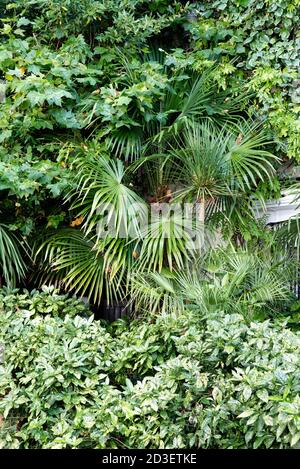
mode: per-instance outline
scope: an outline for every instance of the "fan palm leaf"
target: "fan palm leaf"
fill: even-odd
[[[162,273],[154,272],[134,272],[132,276],[130,295],[130,304],[133,304],[136,311],[140,313],[151,314],[159,312],[163,314],[171,312],[174,313],[181,312],[184,308],[181,297],[177,294],[176,285],[170,272],[166,268]]]
[[[82,296],[86,296],[95,304],[99,305],[104,294],[108,303],[112,299],[121,299],[125,297],[128,284],[128,273],[134,260],[132,253],[134,248],[123,238],[106,237],[95,243],[93,239],[87,236],[80,230],[69,228],[58,231],[43,241],[36,253],[36,259],[42,265],[43,272],[40,278],[40,283],[53,283]]]
[[[109,226],[108,235],[127,238],[132,231],[136,236],[139,231],[139,224],[147,214],[147,207],[143,199],[136,194],[125,182],[127,176],[125,167],[122,161],[99,156],[88,155],[84,158],[78,158],[75,163],[78,169],[76,180],[76,187],[68,194],[68,200],[73,200],[72,207],[74,210],[78,210],[78,215],[83,217],[84,221],[83,228],[87,235],[97,230],[97,239],[106,236],[105,232],[105,228]]]
[[[274,164],[279,159],[263,148],[270,143],[263,132],[258,130],[257,125],[245,124],[241,126],[226,126],[218,130],[208,122],[200,125],[195,123],[188,128],[183,134],[183,138],[179,139],[176,147],[172,149],[173,160],[177,171],[177,178],[184,186],[179,195],[183,198],[193,200],[205,206],[210,203],[211,208],[219,209],[216,201],[228,198],[233,200],[242,195],[248,190],[256,186],[259,180],[271,179],[275,172]]]
[[[54,282],[59,282],[65,289],[73,291],[83,296],[85,295],[95,303],[99,303],[101,299],[103,288],[104,274],[105,264],[102,256],[93,249],[94,245],[81,231],[74,229],[64,229],[52,235],[43,242],[36,253],[36,257],[43,266],[43,273],[41,279],[41,283]]]
[[[164,311],[169,307],[178,310],[185,308],[195,308],[203,315],[208,315],[213,311],[225,311],[229,313],[234,312],[245,314],[250,318],[253,313],[260,311],[273,311],[273,306],[280,302],[284,302],[290,299],[289,282],[291,271],[286,270],[284,259],[278,260],[262,259],[261,253],[250,253],[245,250],[235,250],[232,246],[229,250],[217,249],[205,256],[197,262],[186,264],[185,269],[171,272],[165,269],[154,275],[146,270],[139,272],[134,278],[132,285],[132,297],[136,299],[138,305],[145,310],[147,305],[151,305],[150,310],[156,312]]]
[[[192,216],[192,214],[186,214],[182,211],[182,207],[178,205],[164,205],[156,204],[154,210],[152,210],[150,223],[142,229],[135,249],[139,251],[138,270],[156,271],[161,272],[166,265],[171,272],[174,269],[183,269],[185,265],[195,259],[196,255],[206,249],[208,240],[204,236],[203,228]],[[167,207],[168,211],[163,209]]]

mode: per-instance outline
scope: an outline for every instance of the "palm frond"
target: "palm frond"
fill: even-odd
[[[194,122],[177,140],[171,151],[172,158],[167,163],[173,166],[173,172],[178,181],[183,187],[178,193],[178,197],[194,201],[205,205],[206,218],[221,210],[229,214],[228,209],[237,211],[239,207],[238,199],[243,197],[248,192],[256,187],[259,181],[271,178],[275,173],[275,164],[278,159],[264,148],[270,143],[266,136],[256,125],[247,123],[237,126],[225,126],[218,129],[209,122],[198,124]],[[250,215],[251,210],[247,209]]]
[[[168,266],[169,270],[178,269],[182,269],[188,263],[195,259],[196,255],[206,248],[203,226],[197,223],[196,219],[183,213],[180,206],[173,205],[163,206],[161,211],[160,204],[155,204],[152,211],[150,223],[142,229],[137,245],[139,250],[138,270],[156,271],[161,272],[164,267]],[[168,210],[163,209],[168,208]]]
[[[0,224],[0,265],[1,273],[7,286],[11,288],[15,287],[18,281],[20,281],[25,275],[26,271],[26,267],[25,258],[28,255],[18,239],[9,229],[5,224]]]
[[[128,127],[122,126],[112,131],[106,140],[108,149],[118,157],[123,157],[127,161],[134,161],[138,159],[141,154],[143,146],[144,129],[140,126],[134,126]]]
[[[155,138],[160,141],[179,135],[182,130],[186,130],[195,122],[199,124],[208,121],[215,126],[219,127],[229,123],[234,123],[242,120],[241,109],[245,103],[250,99],[250,95],[246,93],[241,93],[241,90],[234,95],[234,90],[230,91],[219,91],[217,84],[214,79],[214,68],[205,71],[199,76],[194,76],[183,84],[183,90],[171,90],[167,92],[163,101],[163,111],[172,119],[172,123],[167,124]]]
[[[163,314],[171,312],[175,314],[183,310],[185,305],[182,302],[181,297],[177,295],[176,288],[171,274],[166,271],[160,273],[156,272],[133,272],[130,293],[130,303],[134,305],[136,311],[140,313],[151,314],[159,313]]]
[[[275,169],[274,164],[280,160],[280,159],[264,148],[274,143],[262,128],[260,123],[245,122],[237,126],[238,134],[235,131],[228,135],[228,155],[231,164],[233,175],[238,181],[239,186],[244,190],[249,189],[257,185],[257,181],[263,181],[275,175]]]
[[[143,217],[147,217],[147,207],[143,199],[125,184],[126,176],[126,171],[123,162],[105,157],[97,157],[88,155],[87,157],[78,159],[74,164],[78,166],[78,171],[76,179],[76,188],[69,193],[68,200],[73,200],[72,208],[78,210],[78,214],[84,218],[84,223],[83,228],[87,235],[97,231],[97,239],[107,236],[104,231],[108,229],[107,235],[128,238],[131,231],[134,235],[138,234],[140,229],[139,224]]]
[[[262,311],[266,314],[273,311],[276,305],[290,300],[292,296],[289,290],[289,281],[293,272],[286,268],[285,259],[263,259],[260,253],[251,253],[243,249],[235,250],[232,245],[228,250],[218,249],[211,251],[196,262],[187,264],[184,270],[171,271],[164,269],[159,273],[148,272],[147,270],[137,272],[132,285],[132,295],[136,300],[138,305],[146,309],[146,304],[151,304],[151,311],[159,312],[164,311],[169,307],[175,310],[191,308],[198,311],[200,315],[206,316],[215,311],[237,312],[250,318],[258,312]]]
[[[53,234],[44,240],[36,251],[35,259],[38,265],[42,265],[42,271],[40,275],[40,284],[49,283],[89,298],[95,304],[99,305],[104,294],[108,303],[112,300],[124,300],[130,279],[129,273],[134,260],[133,247],[126,239],[110,237],[100,239],[97,243],[78,229],[67,228]]]
[[[102,297],[105,268],[105,264],[102,256],[93,249],[94,245],[81,231],[74,229],[64,229],[54,234],[44,241],[38,249],[35,256],[39,263],[43,265],[43,273],[41,277],[41,283],[49,283],[57,282],[66,289],[87,297],[95,303],[100,303]]]

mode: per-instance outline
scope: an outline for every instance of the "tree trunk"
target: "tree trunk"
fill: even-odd
[[[197,203],[198,217],[198,221],[197,225],[199,225],[197,229],[197,236],[196,245],[198,250],[202,250],[204,243],[204,237],[205,217],[205,210],[206,206],[205,201],[205,197],[200,198],[202,199],[198,199]]]
[[[205,220],[205,197],[202,197],[198,202],[199,213],[198,214],[199,220],[204,226]]]

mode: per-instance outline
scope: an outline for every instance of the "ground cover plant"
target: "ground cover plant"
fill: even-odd
[[[298,447],[300,437],[299,418],[299,359],[300,333],[289,330],[283,322],[249,322],[240,314],[218,310],[208,316],[198,309],[152,316],[142,323],[138,321],[128,322],[120,320],[108,328],[92,317],[72,314],[79,306],[64,299],[66,316],[53,315],[49,312],[21,309],[17,307],[1,312],[1,341],[4,356],[0,376],[1,412],[4,418],[1,422],[0,437],[1,448],[270,448]],[[2,300],[12,304],[12,294]],[[48,303],[53,300],[48,293]]]

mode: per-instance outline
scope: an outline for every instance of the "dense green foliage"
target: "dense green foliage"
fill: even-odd
[[[26,290],[24,291],[4,289],[0,291],[0,312],[6,314],[16,310],[17,311],[22,311],[22,314],[32,319],[37,316],[47,315],[63,317],[67,315],[71,317],[78,315],[86,316],[90,316],[91,314],[88,309],[82,301],[75,298],[69,298],[65,295],[61,295],[52,287],[43,287],[41,291],[34,290],[30,292]]]
[[[299,34],[300,0],[220,0],[193,2],[174,0],[15,0],[0,1],[0,448],[298,448],[300,439],[299,308],[289,284],[299,278],[299,260],[294,251],[300,239],[298,218],[273,233],[255,213],[255,206],[280,197],[283,188],[299,188],[294,179],[285,177],[287,166],[300,160],[300,38]],[[136,317],[109,324],[95,321],[88,307],[69,293],[88,298],[100,317],[103,307],[119,301]]]
[[[241,315],[218,312],[206,317],[199,311],[160,315],[145,322],[135,321],[130,324],[120,321],[107,328],[91,317],[72,316],[78,304],[66,303],[58,317],[51,316],[50,309],[57,315],[57,297],[41,300],[47,303],[47,315],[22,307],[22,296],[2,296],[1,303],[15,304],[15,308],[0,313],[0,339],[4,357],[0,375],[0,408],[5,420],[0,423],[0,446],[12,448],[116,448],[242,448],[297,447],[300,438],[299,415],[299,376],[300,335],[287,329],[283,323],[257,322],[246,323]]]
[[[243,77],[247,77],[247,87],[256,93],[256,109],[268,117],[270,124],[281,139],[286,144],[285,149],[290,157],[300,158],[300,96],[299,92],[300,42],[299,30],[300,12],[300,0],[269,0],[265,1],[245,0],[217,0],[195,3],[195,11],[198,15],[198,21],[192,24],[190,30],[195,42],[195,49],[192,53],[195,66],[201,67],[209,61],[219,60],[223,66],[226,75],[226,71],[234,81]],[[223,77],[224,87],[227,79]]]
[[[289,282],[295,275],[295,264],[291,259],[283,258],[281,253],[267,252],[265,245],[263,250],[250,252],[243,249],[235,250],[231,248],[226,250],[218,249],[202,261],[198,260],[192,268],[172,273],[166,270],[162,272],[136,273],[133,278],[133,286],[131,299],[139,311],[163,312],[174,311],[180,312],[187,308],[192,310],[197,309],[208,314],[220,309],[226,313],[240,313],[248,320],[263,319],[281,314],[291,302],[293,296],[289,289]]]
[[[297,85],[299,39],[298,34],[299,2],[210,1],[206,2],[124,0],[99,2],[87,0],[20,1],[16,2],[1,1],[1,18],[0,71],[6,98],[0,102],[0,210],[14,245],[28,243],[32,252],[25,262],[29,268],[26,280],[40,267],[32,263],[49,230],[79,226],[83,221],[79,214],[88,215],[88,206],[80,207],[85,193],[81,191],[76,205],[68,198],[69,190],[75,193],[82,180],[76,180],[78,158],[86,162],[98,156],[122,160],[124,176],[122,181],[147,202],[169,201],[174,185],[184,184],[189,200],[201,199],[207,206],[218,197],[218,211],[225,213],[227,236],[251,238],[253,233],[262,235],[251,213],[250,193],[262,198],[281,193],[276,170],[281,158],[299,157],[299,109]],[[146,263],[151,259],[152,267],[161,269],[163,259],[168,258],[167,267],[179,266],[186,257],[185,250],[177,243],[173,248],[166,246],[157,259],[152,259],[153,243],[146,242],[128,250],[119,241],[99,246],[90,239],[86,242],[98,252],[102,263],[96,267],[100,284],[96,291],[84,282],[84,271],[78,272],[80,279],[68,278],[67,288],[82,292],[86,290],[97,303],[102,294],[103,286],[114,281],[120,286],[132,265],[132,251],[142,252]],[[7,284],[16,284],[25,273],[19,266],[9,278],[2,265],[2,276]],[[208,120],[211,127],[209,133],[201,128],[190,133],[191,124],[207,124]],[[195,157],[201,141],[206,155],[201,161]],[[229,151],[232,161],[228,168],[222,167]],[[135,168],[127,168],[128,162],[137,161]],[[116,244],[122,253],[115,260]],[[194,171],[198,179],[190,186]],[[74,257],[65,262],[74,267]],[[112,268],[112,273],[107,279],[105,273]]]

